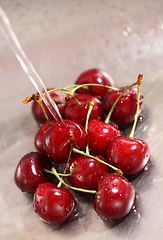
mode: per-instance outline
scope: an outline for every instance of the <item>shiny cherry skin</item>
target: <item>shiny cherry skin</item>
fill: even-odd
[[[124,177],[117,174],[106,174],[100,178],[98,185],[97,193],[94,200],[94,207],[96,211],[99,215],[100,216],[105,219],[119,219],[125,217],[131,210],[133,206],[135,198],[135,192],[134,188],[130,182],[125,178]]]
[[[75,204],[75,201],[73,196],[71,192],[67,189],[61,187],[57,187],[55,184],[51,183],[43,183],[38,186],[34,195],[34,198],[33,203],[35,211],[42,219],[43,220],[49,223],[61,223],[68,219],[71,215],[73,212]]]
[[[57,123],[52,126],[45,132],[43,145],[44,149],[44,151],[51,160],[57,163],[65,163],[67,162],[71,147],[72,146],[80,150],[85,150],[85,149],[87,145],[87,135],[83,127],[76,123],[69,120],[63,120],[62,122],[58,123]]]
[[[73,164],[75,164],[75,169],[72,175],[68,177],[68,180],[72,186],[89,190],[93,190],[97,188],[97,183],[101,176],[109,172],[109,167],[104,164],[95,160],[92,158],[85,156],[79,156],[71,159],[67,168],[67,173],[70,173],[72,170]],[[105,162],[107,161],[101,156],[94,156]]]
[[[90,120],[88,124],[88,144],[90,151],[94,154],[100,155],[104,155],[105,153],[107,143],[108,145],[109,140],[115,137],[120,135],[120,132],[117,125],[114,125],[102,122],[102,121],[97,120],[93,119],[95,120]]]
[[[34,118],[39,125],[40,125],[47,121],[45,117],[44,113],[40,105],[37,101],[33,101],[32,106],[32,113],[34,117]],[[55,102],[56,103],[61,115],[62,115],[64,110],[64,106],[65,104],[61,102],[65,102],[64,97],[61,92],[57,91],[54,91],[49,93],[52,98]],[[42,102],[44,108],[49,119],[50,120],[54,119],[54,118],[48,109],[44,102]],[[49,88],[48,90],[50,90]]]
[[[93,68],[95,69],[90,69],[81,73],[79,77],[77,79],[75,83],[76,84],[80,84],[78,85],[90,83],[95,84],[99,84],[109,86],[114,86],[114,82],[112,78],[107,72],[103,70],[98,68]],[[101,100],[106,92],[108,88],[96,86],[87,86],[89,87],[80,88],[78,91],[78,93],[84,93],[91,94],[95,96]]]
[[[43,145],[43,143],[44,135],[47,129],[53,125],[56,124],[56,120],[51,120],[50,122],[49,120],[49,124],[47,121],[39,127],[39,128],[36,134],[34,139],[34,143],[36,148],[39,152],[44,152]]]
[[[43,173],[43,169],[51,169],[52,165],[50,161],[46,156],[41,153],[37,152],[31,152],[23,156],[19,162],[15,171],[14,177],[15,183],[20,190],[27,193],[34,193],[38,185],[44,182],[45,182],[49,181],[50,175],[48,179],[47,174],[46,174]]]
[[[111,116],[111,120],[119,125],[121,125],[128,124],[133,122],[135,117],[137,105],[137,89],[134,87],[133,87],[128,90],[123,95],[116,105]],[[121,89],[116,91],[110,90],[108,90],[104,97],[102,102],[104,113],[107,115],[115,101],[123,91],[124,89],[125,88],[121,88]],[[139,114],[142,112],[143,108],[143,95],[141,95],[140,99],[140,110]]]
[[[119,136],[111,140],[108,144],[106,148],[106,159],[109,164],[116,166],[116,167],[121,169],[124,175],[131,175],[136,174],[142,171],[147,164],[149,160],[150,153],[149,147],[146,141],[140,139],[136,139],[128,138],[123,136]]]
[[[102,104],[100,100],[92,95],[88,94],[79,94],[75,95],[75,97],[80,103],[82,105],[78,105],[74,99],[73,98],[69,101],[67,103],[65,106],[64,111],[64,118],[75,122],[83,126],[85,126],[87,113],[88,113],[89,105],[90,101],[92,101],[94,102],[94,106],[90,115],[90,118],[88,119],[95,119],[102,120],[103,118],[102,108]]]

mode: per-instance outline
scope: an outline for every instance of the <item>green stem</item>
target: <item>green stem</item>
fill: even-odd
[[[42,103],[43,102],[39,100],[37,101],[42,109],[43,112],[48,124],[48,126],[50,126],[50,122],[48,116]]]
[[[94,102],[92,101],[90,101],[89,106],[89,107],[87,114],[86,119],[85,130],[87,134],[88,132],[88,124],[90,116],[94,106]]]
[[[66,86],[68,87],[61,88],[57,88],[49,90],[48,91],[48,92],[59,91],[63,91],[63,92],[67,90],[68,89],[73,88],[72,92],[74,93],[76,90],[82,87],[86,87],[93,86],[103,87],[114,90],[118,90],[118,88],[113,87],[105,85],[100,84],[86,83],[87,84],[83,84],[79,85],[77,84]]]
[[[57,173],[58,175],[62,177],[66,177],[70,176],[74,173],[76,165],[77,164],[72,164],[72,167],[71,172],[66,174],[67,173]],[[53,172],[47,169],[44,169],[45,172],[53,174]]]
[[[85,130],[88,135],[88,124],[91,112],[92,112],[94,106],[94,102],[92,100],[91,102],[90,100],[89,107],[86,118]],[[86,149],[86,153],[89,154],[89,148],[87,144]]]
[[[72,136],[74,135],[70,136],[71,143],[70,148],[68,159],[66,163],[66,164],[63,174],[58,174],[63,177],[66,176],[71,176],[74,172],[76,165],[74,164],[72,165],[72,169],[70,173],[68,174],[66,174],[66,170],[68,165],[71,158],[72,151],[73,147],[73,142],[74,136]],[[59,182],[58,185],[59,188],[62,184],[62,182]]]
[[[74,95],[75,91],[79,89],[80,88],[82,88],[92,86],[103,87],[109,89],[116,90],[120,90],[117,88],[105,85],[100,84],[86,83],[88,84],[84,84],[78,85],[79,84],[74,85],[70,85],[64,88],[57,88],[49,90],[48,91],[49,93],[55,91],[62,91],[66,96],[70,96],[72,97]],[[70,91],[67,90],[70,89],[72,88],[72,90]],[[77,103],[80,107],[80,102],[79,104]]]
[[[77,98],[73,96],[73,98],[79,108],[80,106],[81,108],[82,104]]]
[[[53,99],[55,103],[67,104],[66,103],[66,101],[62,101],[57,99]]]
[[[82,155],[89,157],[102,163],[106,165],[111,168],[117,172],[122,175],[123,174],[121,170],[117,168],[102,160],[98,158],[86,153],[75,148],[73,148],[73,151]]]
[[[67,90],[65,89],[73,88],[77,86],[75,83],[74,85],[70,85],[66,87],[62,88],[57,88],[49,90],[48,91],[48,92],[59,91],[63,91],[63,92]]]
[[[74,92],[80,88],[90,86],[94,86],[103,87],[114,90],[118,90],[118,88],[113,87],[105,85],[99,84],[87,83],[89,84],[86,84],[76,85],[76,88],[75,86],[71,92],[73,95],[74,93]]]
[[[139,115],[140,107],[140,94],[141,96],[140,91],[141,85],[143,77],[143,75],[139,75],[138,77],[138,82],[137,89],[138,89],[137,96],[137,107],[134,121],[131,132],[129,136],[129,138],[134,138],[134,135],[138,119]],[[141,76],[141,79],[139,79],[140,78]]]
[[[136,82],[132,84],[124,89],[124,90],[114,102],[105,120],[105,123],[109,123],[111,115],[116,105],[121,98],[127,90],[134,86],[135,85],[137,85],[137,82]]]
[[[59,175],[55,169],[56,168],[52,168],[52,171],[48,171],[47,169],[48,172],[55,175],[59,181],[60,182],[69,188],[73,190],[82,192],[87,193],[96,194],[96,191],[94,190],[90,190],[79,188],[78,188],[71,186],[64,181]]]

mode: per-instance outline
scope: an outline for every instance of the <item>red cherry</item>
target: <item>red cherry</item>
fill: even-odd
[[[22,158],[19,162],[15,171],[14,178],[16,184],[18,188],[22,190],[24,192],[30,193],[34,193],[37,186],[41,183],[49,181],[49,179],[43,173],[43,169],[50,169],[52,165],[49,159],[44,155],[40,153],[36,152],[31,152],[22,157]]]
[[[34,139],[34,143],[36,148],[39,152],[44,152],[43,145],[44,133],[45,135],[46,130],[50,127],[56,123],[56,120],[51,120],[48,124],[47,120],[43,125],[41,125],[36,134]],[[49,125],[50,122],[50,126]]]
[[[78,78],[75,83],[76,84],[80,84],[78,85],[90,83],[96,84],[99,84],[109,86],[114,86],[114,83],[112,78],[108,73],[101,69],[95,68],[96,69],[91,69],[83,72]],[[95,96],[101,100],[106,92],[107,92],[107,88],[103,87],[95,86],[89,86],[87,87],[86,87],[78,89],[78,93],[84,93],[91,94]]]
[[[35,119],[38,124],[42,124],[47,121],[46,120],[46,119],[42,109],[40,105],[37,101],[33,101],[32,108],[32,112]],[[64,102],[64,98],[62,94],[60,94],[62,93],[58,91],[54,91],[49,93],[50,95],[56,103],[60,112],[61,116],[63,114],[64,108],[64,104],[57,101],[59,101]],[[42,102],[44,108],[49,119],[50,120],[54,119],[54,118],[48,109],[44,102]],[[50,90],[49,88],[48,90]]]
[[[137,89],[133,87],[130,88],[130,89],[126,91],[116,105],[112,113],[111,118],[112,121],[118,124],[125,124],[132,123],[134,120],[136,112],[137,104]],[[103,108],[106,115],[108,114],[111,108],[115,101],[123,91],[125,89],[123,88],[119,89],[121,90],[114,91],[109,89],[105,95],[102,102]],[[141,98],[140,105],[140,110],[139,115],[142,111],[143,103],[143,95],[141,95],[140,100]]]
[[[102,176],[100,180],[99,180],[97,192],[96,196],[94,200],[94,207],[96,211],[102,218],[107,219],[119,219],[127,215],[130,211],[134,203],[135,197],[135,191],[133,187],[129,181],[127,179],[122,176],[115,174],[104,174],[106,175]]]
[[[88,124],[88,142],[89,148],[93,154],[102,155],[104,155],[106,147],[107,143],[108,145],[109,140],[115,137],[120,135],[120,132],[117,125],[108,124],[101,121],[95,120],[90,120]]]
[[[68,179],[71,185],[75,187],[80,188],[91,190],[93,190],[97,188],[97,183],[101,176],[109,172],[109,167],[104,164],[98,161],[86,156],[79,156],[71,159],[67,168],[67,173],[70,173],[72,170],[73,164],[76,164],[75,169],[72,175],[68,177]],[[101,156],[94,156],[105,162],[107,161]]]
[[[38,186],[35,193],[33,203],[35,211],[44,221],[51,223],[61,223],[68,219],[71,215],[73,212],[75,204],[74,198],[71,192],[68,190],[61,187],[57,187],[55,184],[51,183],[43,183]]]
[[[106,158],[108,163],[115,166],[116,167],[121,169],[124,175],[131,175],[136,174],[142,171],[147,164],[149,160],[149,148],[148,144],[144,140],[138,139],[131,139],[126,137],[120,136],[118,136],[110,141],[107,146],[106,149]]]
[[[102,120],[103,115],[102,110],[102,105],[100,100],[92,95],[88,94],[79,94],[74,97],[80,102],[81,106],[80,104],[79,106],[73,98],[69,101],[67,103],[65,106],[64,112],[64,116],[65,118],[75,122],[83,126],[85,126],[87,113],[89,108],[89,104],[91,100],[92,101],[94,102],[94,106],[90,115],[90,118],[88,119],[95,119]]]
[[[57,163],[65,163],[67,162],[71,147],[71,145],[76,148],[80,150],[85,150],[85,149],[87,145],[87,135],[83,127],[74,122],[73,122],[69,120],[63,120],[63,122],[57,123],[52,126],[45,132],[44,139],[44,152],[48,155],[51,160]]]

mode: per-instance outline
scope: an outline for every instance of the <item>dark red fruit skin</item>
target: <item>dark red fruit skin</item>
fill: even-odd
[[[68,219],[71,215],[73,212],[75,204],[74,198],[71,192],[68,190],[61,187],[57,187],[55,184],[51,183],[43,183],[38,186],[34,195],[33,205],[34,205],[35,212],[45,221],[49,223],[61,223]]]
[[[114,86],[114,82],[112,78],[107,72],[103,70],[98,68],[93,68],[95,69],[92,69],[85,71],[81,74],[80,75],[76,81],[75,84],[80,84],[78,85],[89,83],[99,84],[109,86]],[[78,89],[77,93],[82,93],[91,94],[95,96],[101,100],[106,92],[107,92],[107,88],[103,87],[93,86],[89,86],[85,88],[82,88]]]
[[[39,125],[40,125],[47,121],[47,119],[46,119],[42,109],[40,105],[37,101],[33,101],[32,106],[32,113],[34,117],[34,118]],[[58,91],[54,91],[49,93],[50,95],[56,103],[58,107],[60,113],[62,116],[64,109],[64,104],[62,103],[57,103],[58,100],[63,102],[64,100],[64,98],[62,94]],[[54,119],[54,118],[48,109],[44,102],[42,102],[44,108],[49,119],[50,120]],[[49,88],[48,90],[50,90]]]
[[[75,158],[71,159],[67,168],[67,173],[69,173],[72,171],[72,167],[74,163],[76,166],[74,171],[72,175],[68,177],[68,180],[72,186],[79,188],[87,189],[88,190],[92,190],[97,188],[97,183],[101,176],[109,172],[109,167],[104,164],[98,161],[86,156],[79,156]],[[107,161],[101,156],[94,156],[105,162]]]
[[[88,113],[89,105],[90,101],[92,101],[94,102],[94,106],[90,115],[90,120],[93,119],[103,120],[102,104],[100,100],[92,95],[88,94],[77,94],[79,95],[75,95],[75,97],[81,104],[81,106],[78,105],[73,98],[69,101],[67,103],[65,106],[64,111],[64,118],[75,122],[81,125],[81,126],[85,126],[87,113]]]
[[[120,125],[132,123],[134,120],[136,112],[137,104],[137,89],[133,87],[132,87],[123,95],[116,105],[112,113],[111,118],[112,121]],[[121,90],[115,91],[109,89],[106,93],[104,97],[102,102],[104,113],[107,115],[115,101],[123,91],[125,89],[123,88],[119,89]],[[142,112],[143,108],[143,95],[141,95],[140,99],[140,111],[139,115]]]
[[[48,123],[47,121],[39,127],[39,128],[36,134],[34,139],[34,143],[36,148],[39,152],[44,152],[43,145],[43,143],[44,135],[47,129],[53,125],[56,124],[56,120],[52,120]],[[50,122],[50,126],[49,124]]]
[[[87,145],[87,135],[83,127],[74,122],[73,122],[69,120],[62,120],[64,121],[57,124],[55,124],[51,127],[45,132],[43,145],[44,149],[44,151],[50,159],[56,163],[65,163],[67,162],[70,151],[71,145],[76,148],[80,150],[85,150],[85,149]],[[74,136],[71,138],[70,134]]]
[[[15,183],[20,190],[27,193],[34,193],[38,185],[41,183],[49,181],[49,179],[43,173],[43,169],[50,169],[52,165],[50,161],[46,156],[41,153],[35,152],[30,152],[22,157],[17,166],[14,175],[14,179]]]
[[[108,144],[106,148],[106,159],[109,164],[113,165],[122,170],[123,174],[126,175],[131,175],[136,174],[142,171],[147,164],[149,160],[150,152],[149,147],[146,141],[139,139],[131,139],[126,137],[120,136],[111,140]]]
[[[99,215],[100,216],[105,219],[118,219],[122,218],[127,215],[130,211],[134,203],[135,197],[135,191],[133,187],[129,181],[125,178],[124,177],[117,174],[104,174],[99,181],[98,186],[97,193],[94,200],[94,207],[96,211]]]
[[[88,144],[89,148],[93,154],[102,155],[106,154],[105,153],[106,147],[110,139],[120,135],[120,132],[117,125],[108,124],[101,121],[95,120],[90,120],[88,124]]]

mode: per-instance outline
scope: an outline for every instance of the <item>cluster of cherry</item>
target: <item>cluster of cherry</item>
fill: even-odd
[[[106,219],[119,219],[125,217],[130,211],[134,204],[135,198],[135,190],[131,183],[125,176],[135,175],[141,172],[147,164],[149,160],[149,147],[146,141],[134,138],[134,134],[139,116],[143,110],[143,96],[140,92],[140,87],[142,82],[143,76],[139,75],[137,81],[133,83],[125,88],[116,88],[112,79],[109,74],[100,69],[92,69],[82,73],[78,78],[74,85],[61,89],[49,89],[49,93],[57,105],[62,118],[54,118],[38,95],[32,95],[25,100],[26,103],[33,99],[32,110],[35,120],[40,124],[34,140],[37,151],[26,154],[20,161],[15,171],[14,179],[17,186],[24,192],[34,194],[33,203],[35,211],[43,220],[52,223],[62,223],[70,217],[74,210],[75,204],[74,191],[79,191],[88,194],[94,194],[94,208],[98,215]],[[123,136],[120,128],[132,123],[132,129],[129,137]],[[62,173],[58,170],[61,165],[64,166]]]

